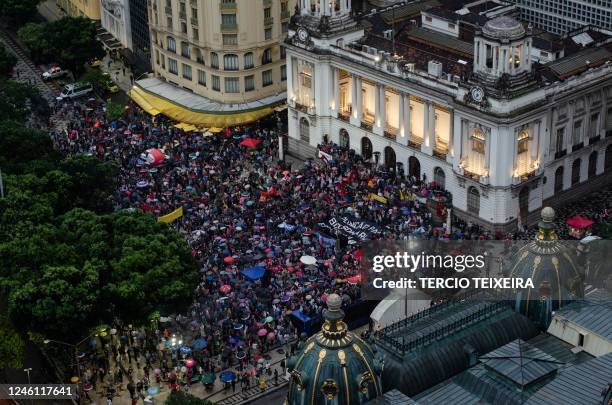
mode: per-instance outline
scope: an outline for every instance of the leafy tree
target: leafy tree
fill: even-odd
[[[22,367],[22,361],[25,344],[21,337],[10,322],[7,317],[0,317],[0,369],[5,368],[12,368],[16,369]]]
[[[190,394],[182,391],[172,391],[164,403],[164,405],[213,405],[213,403],[207,400],[201,399]]]
[[[108,118],[111,120],[115,120],[121,117],[123,114],[125,110],[123,105],[116,103],[112,102],[108,102],[106,106]]]
[[[16,65],[17,61],[16,57],[12,53],[8,52],[6,48],[0,43],[0,77],[9,77],[11,74],[15,65]]]
[[[33,57],[40,62],[56,62],[78,74],[84,70],[85,63],[94,58],[101,58],[105,53],[100,43],[96,38],[96,25],[90,20],[83,17],[65,17],[59,20],[52,22],[37,24],[30,23],[21,28],[18,32],[19,36],[28,47]]]
[[[40,130],[24,127],[20,124],[14,121],[0,121],[0,167],[4,173],[20,174],[31,172],[44,173],[54,168],[60,161],[61,155],[53,149],[53,145],[52,140],[48,134]]]
[[[9,80],[0,79],[0,121],[9,120],[13,120],[19,122],[25,121],[29,114],[30,110],[27,103],[32,100],[37,94],[37,90],[30,85]]]
[[[37,10],[37,6],[42,0],[0,0],[0,15],[5,16],[8,20],[8,21],[14,25],[20,24],[36,15]]]
[[[109,196],[115,189],[118,173],[118,168],[114,162],[104,162],[92,156],[86,156],[80,155],[65,160],[59,165],[59,169],[71,177],[71,183],[67,191],[71,202],[65,201],[66,205],[65,209],[60,209],[61,213],[65,212],[74,207],[79,207],[98,212],[110,212],[112,209],[112,204]]]

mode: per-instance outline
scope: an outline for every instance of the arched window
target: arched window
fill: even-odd
[[[239,67],[238,56],[234,54],[226,54],[228,55],[224,55],[224,70],[235,71],[239,69]]]
[[[573,162],[572,167],[571,180],[571,184],[574,185],[580,182],[580,173],[581,159],[578,158]]]
[[[266,48],[268,49],[265,49],[262,55],[262,64],[267,64],[272,62],[272,49],[270,48]]]
[[[310,126],[308,120],[305,118],[301,118],[300,123],[300,139],[306,143],[310,143]]]
[[[414,177],[418,180],[422,179],[421,178],[421,168],[419,160],[416,157],[412,156],[408,159],[408,175]]]
[[[588,171],[588,178],[591,178],[596,176],[597,169],[598,151],[594,151],[590,154],[589,158]]]
[[[561,166],[556,169],[555,174],[554,192],[557,193],[562,191],[564,186],[563,184],[564,180],[563,181],[564,173],[564,168],[565,167]]]
[[[395,169],[396,159],[396,154],[393,148],[389,146],[386,146],[384,152],[384,162],[386,167],[393,170]]]
[[[606,171],[612,169],[612,144],[608,146],[605,151],[605,161],[604,166]]]
[[[341,147],[349,149],[350,145],[350,138],[348,133],[346,129],[342,128],[339,133],[339,143]]]
[[[211,52],[211,61],[210,63],[212,68],[217,69],[219,68],[219,61],[218,54],[214,52]]]
[[[181,54],[183,57],[190,58],[190,48],[189,43],[182,41],[181,42]]]
[[[167,50],[172,52],[176,53],[176,42],[174,38],[169,36],[167,38]]]
[[[204,57],[202,52],[201,49],[197,48],[195,48],[196,57],[196,61],[201,64],[204,65],[205,63]]]
[[[479,214],[480,206],[480,194],[477,188],[473,186],[472,186],[468,189],[467,202],[467,208],[468,212],[478,215]]]
[[[252,52],[249,52],[244,55],[244,69],[250,69],[254,67],[254,63],[253,54]]]
[[[440,167],[436,167],[434,170],[434,181],[439,188],[444,189],[445,189],[445,175],[444,171]]]
[[[371,159],[372,155],[372,144],[370,140],[366,137],[363,137],[361,141],[361,154],[363,158],[363,159],[367,160]]]

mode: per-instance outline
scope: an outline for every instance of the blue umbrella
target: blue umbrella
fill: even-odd
[[[204,339],[200,339],[202,338],[195,340],[193,344],[193,348],[198,351],[205,349],[208,345],[208,342]]]
[[[220,381],[224,383],[230,382],[235,380],[236,379],[236,375],[234,372],[230,371],[223,371],[219,376]]]
[[[157,387],[152,386],[148,388],[147,393],[150,395],[155,395],[159,393],[159,388]]]
[[[180,347],[182,348],[180,349],[182,353],[189,354],[192,352],[192,349],[186,346],[182,346],[184,347]]]

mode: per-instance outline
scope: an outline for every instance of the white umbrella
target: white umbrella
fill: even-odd
[[[305,255],[300,258],[300,262],[306,265],[312,265],[316,264],[316,258],[312,256],[306,255]]]

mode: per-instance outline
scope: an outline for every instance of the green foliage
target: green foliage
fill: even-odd
[[[18,25],[32,18],[37,13],[37,5],[43,0],[0,0],[0,15],[5,17],[12,25]]]
[[[4,173],[17,174],[28,173],[33,172],[41,174],[53,169],[60,161],[61,155],[53,149],[52,140],[48,134],[39,130],[24,127],[14,121],[0,121],[0,167]]]
[[[123,114],[125,110],[124,106],[120,104],[112,102],[108,102],[106,106],[107,110],[107,115],[110,120],[115,120],[120,118]]]
[[[88,68],[84,74],[80,77],[79,82],[86,82],[91,83],[94,88],[99,91],[103,90],[106,79],[101,70],[94,68]]]
[[[16,57],[12,53],[8,52],[4,46],[0,43],[0,77],[9,77],[11,74],[13,69],[17,62]]]
[[[33,99],[37,95],[37,90],[28,84],[20,83],[10,80],[0,79],[0,121],[9,120],[13,120],[19,122],[24,122],[29,114],[28,101]]]
[[[23,340],[6,317],[0,317],[0,369],[7,368],[12,368],[16,369],[22,367],[22,361],[25,344]]]
[[[56,62],[76,73],[82,72],[87,61],[96,58],[101,58],[105,53],[100,43],[96,38],[96,27],[92,21],[83,17],[65,17],[57,21],[37,24],[31,23],[19,29],[18,34],[22,41],[27,45],[33,58],[40,63]]]
[[[164,403],[164,405],[213,405],[213,403],[207,400],[201,399],[190,394],[182,391],[172,391]]]

